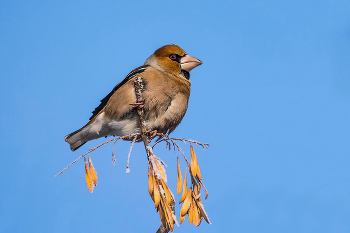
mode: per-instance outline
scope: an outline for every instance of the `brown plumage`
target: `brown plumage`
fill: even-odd
[[[171,133],[178,126],[185,114],[187,109],[191,83],[189,80],[189,71],[202,63],[199,60],[186,54],[186,52],[177,45],[166,45],[155,51],[155,53],[148,58],[143,66],[137,68],[129,73],[105,98],[101,100],[101,104],[94,110],[89,122],[82,128],[66,136],[65,141],[69,143],[72,151],[77,149],[88,141],[109,135],[122,136],[140,132],[138,116],[135,108],[131,104],[136,103],[136,97],[134,89],[134,81],[136,77],[141,77],[145,83],[145,89],[142,93],[142,97],[144,101],[144,117],[146,124],[147,130],[156,130],[161,133]]]

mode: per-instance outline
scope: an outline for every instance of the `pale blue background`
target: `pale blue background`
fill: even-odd
[[[73,154],[62,137],[84,125],[99,102],[127,73],[144,62],[158,47],[172,43],[180,45],[191,55],[202,60],[204,64],[191,72],[192,90],[188,112],[183,121],[172,136],[193,139],[212,144],[209,150],[196,149],[204,181],[209,191],[209,197],[204,203],[213,225],[204,223],[197,228],[186,221],[174,232],[266,232],[271,233],[350,232],[350,108],[350,1],[277,1],[139,1],[120,3],[116,1],[0,1],[0,91],[1,95],[0,138],[1,154],[0,185],[0,232],[155,232],[161,221],[147,190],[147,163],[143,145],[134,146],[130,162],[131,174],[125,174],[127,154],[130,142],[118,142],[116,146],[117,163],[114,167],[111,162],[111,143],[90,155],[100,178],[92,195],[85,186],[83,160],[78,162],[58,178],[53,176],[79,156],[104,140],[99,140],[88,143]],[[170,189],[176,190],[176,153],[168,152],[161,146],[154,152],[166,161]]]

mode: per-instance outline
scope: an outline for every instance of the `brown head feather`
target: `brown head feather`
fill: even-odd
[[[158,64],[165,70],[172,73],[177,74],[181,73],[181,67],[179,61],[175,61],[169,58],[170,55],[173,54],[177,55],[181,57],[187,54],[186,53],[181,47],[173,44],[170,45],[166,45],[160,48],[154,52],[154,55]]]

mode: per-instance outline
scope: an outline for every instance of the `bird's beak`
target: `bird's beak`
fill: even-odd
[[[202,62],[198,59],[194,57],[187,55],[183,56],[180,61],[181,68],[182,70],[186,70],[188,72],[195,68],[196,67],[202,64]]]

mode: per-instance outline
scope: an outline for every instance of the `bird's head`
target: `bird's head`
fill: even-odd
[[[172,44],[170,45],[166,45],[156,50],[153,55],[150,56],[146,61],[145,65],[150,65],[156,68],[164,70],[173,73],[189,72],[196,67],[202,64],[200,60],[189,55],[180,47],[176,45]]]

